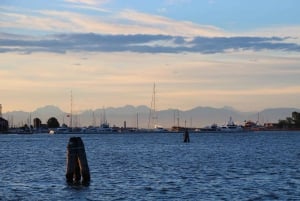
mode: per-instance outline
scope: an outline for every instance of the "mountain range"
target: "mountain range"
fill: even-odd
[[[300,112],[300,109],[294,108],[271,108],[256,112],[242,112],[230,107],[217,108],[209,107],[197,107],[190,110],[185,110],[171,109],[156,111],[155,115],[150,116],[150,108],[146,106],[136,106],[126,105],[126,106],[114,108],[113,107],[91,110],[86,110],[72,115],[72,126],[99,126],[101,122],[107,121],[112,127],[113,125],[123,127],[126,120],[126,127],[131,127],[148,128],[149,123],[154,119],[160,125],[166,128],[169,128],[173,126],[202,127],[216,123],[219,125],[226,123],[231,116],[236,123],[243,124],[245,120],[249,120],[263,124],[264,123],[276,123],[280,120],[291,116],[293,111]],[[70,121],[69,113],[63,111],[57,106],[48,105],[31,112],[17,111],[8,112],[3,114],[3,117],[9,121],[10,126],[21,126],[25,124],[30,124],[34,118],[39,118],[45,124],[50,117],[56,117],[60,124],[66,123],[68,126]]]

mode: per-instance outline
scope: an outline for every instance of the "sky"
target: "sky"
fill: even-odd
[[[121,107],[128,104],[134,106],[145,105],[150,107],[155,83],[156,99],[156,110],[173,109],[188,110],[198,106],[220,107],[229,106],[242,111],[258,111],[265,108],[286,107],[300,108],[300,0],[253,0],[249,1],[229,0],[154,0],[148,1],[128,0],[0,0],[0,102],[4,112],[20,110],[31,111],[46,105],[55,105],[66,111],[70,111],[71,93],[72,99],[73,111],[78,111],[108,107]]]

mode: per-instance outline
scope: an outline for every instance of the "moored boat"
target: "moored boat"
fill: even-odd
[[[220,127],[220,131],[223,132],[240,132],[244,131],[243,127],[234,123],[234,120],[233,122],[232,117],[230,117],[230,119],[227,124]]]
[[[215,123],[210,126],[205,126],[207,127],[200,128],[200,132],[211,132],[216,133],[214,132],[227,133],[242,132],[246,131],[243,127],[243,126],[235,124],[231,116],[229,120],[225,125],[219,126],[216,124]]]
[[[208,126],[201,128],[200,127],[200,132],[220,132],[221,131],[220,127],[216,124],[215,123],[210,126]]]

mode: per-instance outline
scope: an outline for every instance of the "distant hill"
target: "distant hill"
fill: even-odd
[[[4,113],[4,117],[8,120],[10,125],[19,126],[23,126],[21,125],[28,124],[29,126],[30,119],[32,123],[33,121],[33,119],[36,118],[36,117],[41,119],[42,121],[42,123],[46,123],[47,121],[50,117],[54,117],[58,119],[60,122],[60,120],[64,115],[65,117],[65,112],[63,112],[60,108],[55,106],[48,105],[43,107],[38,108],[34,111],[30,112],[19,111],[15,111]]]
[[[217,108],[209,107],[197,107],[190,110],[182,111],[183,110],[172,109],[162,110],[157,112],[157,122],[164,127],[168,128],[175,125],[193,127],[201,127],[215,123],[221,125],[228,121],[231,116],[236,123],[244,124],[242,123],[246,120],[258,121],[261,123],[271,122],[276,123],[281,119],[292,116],[290,115],[295,111],[300,112],[300,109],[294,108],[271,108],[256,112],[242,112],[230,107]],[[100,108],[95,110],[86,110],[77,114],[73,114],[73,125],[82,126],[87,126],[91,125],[98,126],[106,119],[110,125],[123,126],[125,121],[128,127],[136,127],[137,125],[140,127],[147,128],[149,121],[149,114],[150,108],[142,105],[137,107],[129,105],[121,107]],[[37,117],[41,119],[42,123],[46,123],[49,118],[53,117],[57,118],[60,124],[65,123],[68,125],[70,120],[66,112],[62,111],[59,107],[48,105],[30,112],[16,111],[4,113],[3,117],[10,121],[10,125],[21,126]]]
[[[42,113],[51,115],[55,116],[55,115],[64,113],[59,107],[50,105],[49,105],[42,107],[38,108],[34,111],[31,113],[37,114],[41,114],[39,113],[44,114]]]

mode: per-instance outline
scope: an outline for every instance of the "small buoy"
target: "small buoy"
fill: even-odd
[[[67,183],[71,184],[76,183],[80,183],[80,182],[84,185],[89,185],[90,179],[90,174],[87,160],[84,146],[83,142],[80,137],[71,137],[68,144],[67,149],[67,164],[66,177]]]

